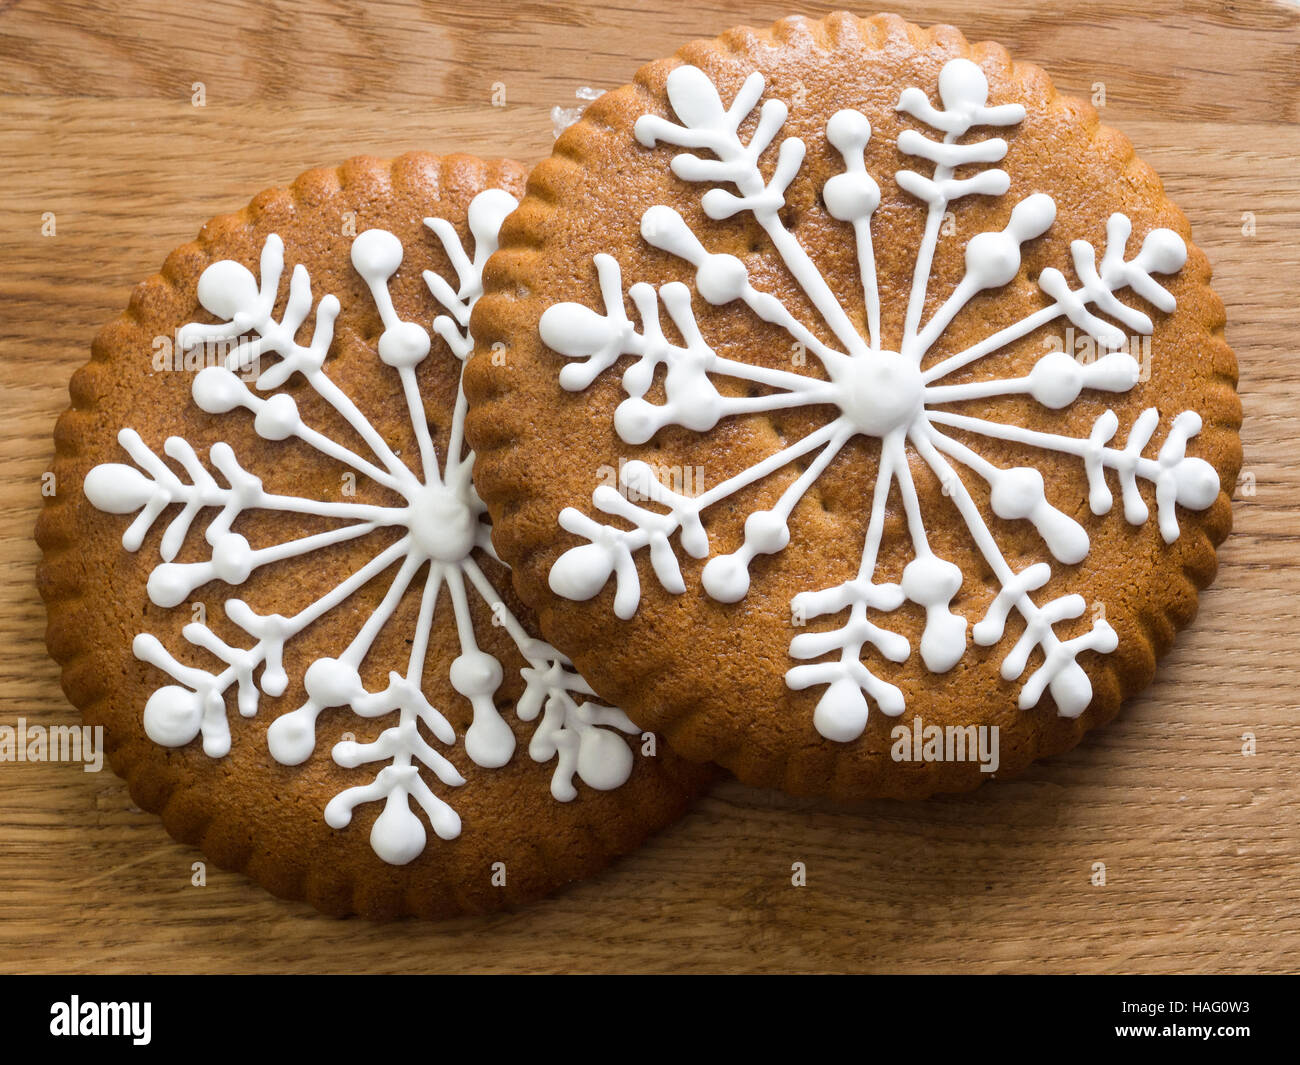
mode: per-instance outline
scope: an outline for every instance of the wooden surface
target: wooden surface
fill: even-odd
[[[112,775],[56,764],[0,764],[0,971],[861,970],[886,971],[1292,971],[1300,967],[1300,615],[1295,557],[1300,546],[1300,365],[1295,351],[1300,223],[1300,7],[1284,3],[1012,2],[905,5],[913,22],[951,21],[1046,67],[1062,89],[1088,95],[1105,83],[1104,120],[1125,129],[1191,219],[1195,236],[1212,258],[1241,367],[1246,475],[1254,490],[1236,501],[1236,532],[1222,550],[1220,576],[1147,694],[1074,752],[972,795],[908,805],[883,802],[843,808],[723,784],[697,811],[603,876],[519,913],[435,926],[331,921],[212,867],[205,888],[189,886],[197,851],[175,844]],[[21,1],[0,4],[0,688],[0,724],[75,722],[43,646],[44,613],[32,584],[37,552],[31,538],[54,420],[96,328],[208,217],[240,206],[259,190],[354,153],[467,150],[535,161],[550,150],[552,105],[571,105],[578,86],[612,87],[688,39],[791,13],[785,2],[427,3],[240,0],[216,3]],[[807,887],[791,886],[794,862],[806,863]],[[1242,756],[1243,733],[1256,736],[1257,754]],[[41,235],[44,213],[54,212],[56,235]],[[1096,862],[1106,863],[1106,886],[1091,883]]]

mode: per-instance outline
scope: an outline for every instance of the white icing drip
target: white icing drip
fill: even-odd
[[[428,835],[413,802],[441,840],[458,837],[462,824],[454,809],[431,789],[422,769],[448,788],[466,783],[452,763],[426,740],[419,725],[448,747],[456,743],[455,729],[423,695],[423,674],[440,590],[447,589],[461,651],[448,670],[451,685],[474,709],[464,752],[476,765],[494,769],[511,761],[516,739],[493,701],[504,675],[500,661],[477,646],[468,589],[490,606],[524,658],[524,691],[515,709],[522,721],[536,720],[528,754],[538,763],[555,762],[550,791],[558,802],[576,798],[575,776],[600,791],[625,783],[633,767],[632,750],[619,734],[639,731],[621,711],[595,702],[594,693],[554,648],[529,636],[473,558],[475,547],[493,557],[483,505],[472,486],[473,455],[463,448],[464,392],[458,391],[446,459],[440,470],[415,372],[431,351],[430,330],[398,316],[388,288],[405,255],[397,236],[371,229],[354,239],[351,263],[366,283],[383,324],[376,354],[398,373],[421,460],[418,473],[401,460],[324,368],[340,303],[328,294],[318,302],[312,341],[302,346],[295,338],[312,310],[310,279],[301,264],[294,269],[284,315],[272,317],[283,264],[283,243],[273,234],[263,247],[261,284],[240,264],[223,260],[205,270],[198,283],[199,300],[221,323],[183,327],[183,344],[217,340],[236,343],[224,365],[203,369],[191,383],[196,405],[214,415],[249,410],[256,433],[270,442],[293,438],[401,496],[402,505],[381,506],[268,493],[225,442],[213,445],[207,458],[226,483],[213,477],[188,441],[172,436],[162,449],[188,477],[185,481],[129,428],[118,439],[135,465],[105,463],[89,471],[83,486],[91,504],[113,514],[139,513],[123,535],[124,548],[136,552],[164,509],[180,505],[162,536],[147,592],[156,605],[173,608],[213,579],[237,587],[258,568],[390,528],[405,529],[403,536],[294,616],[257,614],[239,598],[225,601],[226,617],[254,640],[248,648],[231,647],[202,622],[185,626],[182,636],[223,664],[217,671],[182,663],[151,633],[135,637],[134,653],[175,680],[154,692],[144,708],[144,730],[159,745],[181,747],[201,735],[205,754],[222,758],[231,747],[225,695],[233,685],[240,715],[254,716],[262,694],[279,698],[289,686],[282,660],[286,643],[396,565],[384,598],[337,657],[317,658],[302,673],[306,702],[274,719],[267,731],[268,751],[281,764],[302,764],[315,752],[317,719],[326,708],[345,707],[363,719],[396,718],[372,742],[343,741],[333,746],[332,759],[343,768],[379,767],[370,782],[345,789],[326,804],[325,821],[337,830],[348,826],[358,805],[384,801],[369,838],[376,854],[390,864],[405,865],[424,851]],[[429,270],[422,274],[433,298],[447,311],[434,317],[431,329],[462,362],[474,348],[468,322],[501,224],[516,202],[501,190],[476,195],[467,212],[475,249],[471,258],[446,220],[424,219],[446,250],[457,278],[454,285]],[[426,569],[407,673],[390,672],[385,689],[366,691],[359,668],[422,570]],[[257,549],[231,527],[242,516],[259,511],[283,511],[342,522],[328,531]],[[272,391],[298,372],[369,447],[373,461],[303,422],[292,395]],[[206,561],[174,562],[200,512],[208,510]],[[235,373],[270,353],[279,358],[250,387]]]
[[[748,594],[752,559],[786,548],[794,506],[855,434],[879,438],[881,458],[858,576],[840,586],[797,594],[791,606],[805,620],[849,612],[838,630],[797,633],[791,642],[790,688],[825,685],[813,722],[825,737],[848,742],[862,733],[871,699],[887,715],[903,712],[903,695],[861,661],[866,645],[894,663],[910,656],[908,641],[868,619],[868,611],[888,613],[909,599],[927,611],[919,651],[928,670],[945,673],[965,655],[968,620],[951,609],[966,578],[931,550],[908,460],[909,446],[939,478],[998,583],[998,595],[971,635],[981,645],[997,644],[1014,609],[1026,630],[1001,663],[1006,681],[1021,677],[1035,648],[1044,659],[1021,686],[1019,705],[1030,708],[1049,690],[1061,715],[1077,716],[1091,703],[1093,689],[1077,655],[1114,650],[1116,633],[1102,620],[1077,638],[1060,639],[1055,627],[1084,613],[1082,597],[1068,594],[1039,605],[1032,597],[1053,575],[1045,562],[1014,573],[950,458],[988,483],[990,509],[999,519],[1030,522],[1054,559],[1068,566],[1084,560],[1091,546],[1084,526],[1051,503],[1042,475],[1033,465],[1001,469],[944,428],[1079,457],[1088,476],[1092,513],[1105,515],[1112,504],[1105,471],[1116,472],[1128,522],[1140,526],[1149,516],[1137,480],[1154,485],[1161,536],[1170,543],[1179,535],[1176,505],[1201,510],[1215,502],[1220,484],[1212,465],[1185,452],[1201,421],[1191,410],[1177,414],[1155,459],[1142,455],[1160,420],[1154,408],[1139,417],[1123,450],[1108,446],[1119,425],[1113,411],[1101,415],[1088,439],[1077,439],[942,410],[947,403],[1025,394],[1049,410],[1065,409],[1086,390],[1127,393],[1139,385],[1139,368],[1115,322],[1144,335],[1155,329],[1150,318],[1115,295],[1126,288],[1167,314],[1176,300],[1152,275],[1177,273],[1187,259],[1184,242],[1169,229],[1151,230],[1132,259],[1125,259],[1132,224],[1122,213],[1110,216],[1102,257],[1084,240],[1070,245],[1077,289],[1053,268],[1038,276],[1047,306],[927,368],[925,357],[976,294],[1005,287],[1021,275],[1023,247],[1055,224],[1056,202],[1039,191],[1017,201],[1003,229],[976,234],[966,243],[964,276],[926,323],[922,321],[935,250],[948,206],[967,195],[1003,196],[1011,187],[1006,171],[974,168],[1001,161],[1011,148],[1004,138],[967,136],[985,126],[1015,127],[1026,115],[1018,103],[988,105],[988,81],[974,62],[954,58],[940,71],[940,109],[916,86],[903,90],[896,108],[942,135],[938,140],[908,128],[898,138],[899,150],[932,165],[931,174],[900,170],[894,180],[927,209],[900,344],[890,349],[883,340],[871,225],[881,192],[864,164],[872,125],[859,111],[838,111],[826,123],[826,138],[845,166],[821,188],[827,214],[852,227],[866,312],[865,338],[779,213],[804,160],[805,145],[795,137],[781,140],[768,178],[759,161],[779,137],[788,112],[784,102],[766,99],[747,145],[738,131],[764,95],[763,75],[751,73],[728,108],[705,73],[684,65],[668,75],[667,95],[677,121],[644,114],[634,128],[642,146],[677,145],[670,167],[681,180],[709,184],[700,202],[707,217],[720,220],[748,210],[834,339],[829,344],[773,295],[756,289],[739,258],[710,251],[675,209],[653,205],[641,218],[645,241],[695,267],[694,289],[707,305],[742,304],[762,320],[776,325],[820,362],[828,380],[721,359],[703,335],[686,285],[624,285],[618,262],[604,253],[595,257],[603,311],[568,302],[547,308],[538,324],[543,342],[572,361],[559,371],[562,387],[580,392],[624,356],[633,356],[621,379],[627,396],[614,413],[614,428],[627,444],[643,444],[668,425],[707,433],[726,417],[798,407],[828,406],[836,411],[821,428],[693,498],[668,489],[640,460],[624,464],[620,477],[644,505],[605,485],[593,492],[593,506],[623,524],[603,523],[570,506],[559,514],[560,527],[586,541],[561,554],[550,571],[550,588],[567,599],[588,600],[615,578],[615,615],[629,619],[638,609],[641,584],[634,553],[647,548],[652,570],[664,589],[680,595],[686,587],[671,538],[691,557],[704,560],[701,585],[713,599],[733,603]],[[948,384],[949,375],[1062,318],[1094,338],[1104,354],[1086,365],[1059,351],[1041,355],[1022,377]],[[703,516],[709,508],[800,459],[811,458],[772,509],[749,513],[739,547],[714,556]],[[876,570],[888,495],[898,485],[915,554],[898,584],[878,581]],[[762,387],[759,395],[738,397],[718,388],[717,377]],[[660,322],[661,303],[682,342],[666,340]],[[664,401],[645,400],[660,367]],[[627,315],[625,299],[634,307],[641,328]]]

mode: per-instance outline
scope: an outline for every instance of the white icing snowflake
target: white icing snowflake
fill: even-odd
[[[210,448],[209,461],[225,485],[208,472],[192,446],[180,437],[167,438],[162,451],[186,472],[186,482],[130,428],[117,439],[137,465],[99,464],[85,477],[85,495],[102,511],[139,514],[122,537],[125,549],[135,552],[165,508],[181,505],[159,542],[162,561],[149,574],[147,594],[158,607],[175,608],[210,580],[238,587],[255,569],[385,529],[400,528],[401,537],[294,616],[258,613],[237,597],[224,602],[225,616],[253,640],[252,647],[231,647],[202,622],[186,625],[183,636],[223,664],[217,670],[183,663],[150,633],[135,637],[134,653],[178,682],[158,688],[143,710],[148,737],[166,747],[184,746],[201,734],[205,753],[219,759],[231,749],[225,694],[234,686],[241,715],[256,715],[262,695],[279,697],[289,685],[282,659],[286,644],[373,579],[397,566],[381,603],[338,656],[314,660],[303,673],[306,702],[276,718],[266,733],[270,755],[285,765],[303,764],[315,750],[317,717],[328,707],[346,707],[361,718],[395,717],[372,743],[344,741],[333,746],[332,759],[342,767],[381,766],[371,780],[335,795],[323,815],[336,830],[348,826],[357,805],[384,800],[370,837],[374,851],[389,864],[406,864],[423,851],[427,833],[410,800],[422,808],[437,836],[452,840],[462,831],[459,815],[432,790],[420,768],[451,788],[466,783],[452,763],[425,740],[419,725],[448,747],[457,741],[453,727],[422,693],[422,679],[438,594],[447,588],[462,651],[449,667],[450,685],[472,704],[473,722],[464,735],[465,755],[480,767],[503,767],[512,757],[516,740],[492,698],[504,676],[500,661],[477,646],[470,608],[471,593],[488,603],[527,663],[516,713],[524,722],[539,719],[528,752],[539,763],[556,760],[550,791],[558,802],[575,798],[574,774],[597,790],[617,787],[629,777],[633,759],[628,743],[609,729],[639,732],[621,711],[584,698],[594,693],[561,654],[523,629],[472,555],[476,548],[495,559],[482,504],[470,482],[474,456],[464,448],[465,393],[458,392],[447,453],[440,469],[418,388],[415,367],[431,353],[431,335],[423,324],[398,318],[387,285],[403,260],[404,249],[395,235],[377,228],[358,235],[351,249],[352,264],[368,285],[384,326],[377,357],[398,374],[419,451],[423,480],[400,458],[325,369],[340,301],[328,294],[317,303],[310,344],[294,340],[314,302],[306,268],[295,266],[282,318],[272,317],[284,264],[281,238],[271,235],[261,251],[261,284],[242,264],[224,260],[207,267],[198,281],[198,299],[221,323],[185,325],[177,339],[186,350],[202,342],[234,342],[223,364],[202,369],[192,381],[193,399],[208,414],[251,411],[256,434],[269,442],[297,438],[323,456],[393,491],[403,502],[395,507],[269,493],[224,441]],[[435,317],[430,328],[462,363],[474,349],[468,322],[500,224],[516,203],[504,190],[487,190],[470,203],[467,221],[475,242],[472,259],[449,222],[435,217],[423,220],[442,243],[457,275],[455,286],[429,270],[423,276],[431,295],[448,312]],[[358,668],[423,568],[421,597],[407,673],[391,672],[384,690],[366,691]],[[329,531],[257,549],[231,527],[242,515],[261,509],[341,521]],[[296,373],[355,430],[372,455],[366,457],[301,420],[295,398],[280,388]],[[211,551],[205,562],[174,562],[194,521],[205,508],[213,510],[203,535]],[[236,373],[277,355],[251,388]]]
[[[593,505],[627,524],[606,524],[570,507],[558,516],[562,528],[588,541],[561,554],[550,572],[551,589],[570,600],[589,600],[614,576],[614,613],[628,619],[638,608],[640,588],[634,553],[647,547],[653,572],[666,591],[683,593],[685,585],[670,537],[703,566],[702,587],[715,600],[734,603],[748,594],[750,561],[788,545],[792,509],[850,439],[859,434],[880,439],[881,455],[859,574],[841,585],[795,595],[791,608],[804,620],[847,613],[838,629],[795,635],[789,654],[803,661],[785,674],[792,690],[825,685],[813,719],[823,737],[848,742],[863,733],[870,699],[888,716],[903,713],[904,694],[861,661],[866,644],[897,664],[912,653],[908,639],[868,619],[912,601],[927,611],[919,652],[929,671],[948,672],[966,653],[968,620],[949,609],[965,578],[957,566],[932,552],[908,461],[909,446],[942,481],[1000,589],[971,635],[979,646],[997,644],[1013,609],[1026,627],[1001,664],[1007,681],[1022,676],[1035,647],[1044,658],[1022,686],[1018,704],[1031,708],[1049,689],[1061,715],[1079,716],[1092,700],[1091,683],[1076,659],[1082,650],[1114,651],[1118,636],[1103,619],[1084,635],[1062,640],[1053,627],[1085,612],[1084,598],[1070,594],[1039,604],[1032,596],[1053,574],[1047,561],[1013,572],[953,462],[987,482],[995,515],[1032,522],[1053,558],[1066,565],[1081,562],[1091,547],[1084,528],[1048,501],[1042,474],[1033,467],[1000,468],[943,430],[949,429],[1079,457],[1088,476],[1092,512],[1105,515],[1113,504],[1106,471],[1117,473],[1126,520],[1139,525],[1149,518],[1137,479],[1153,483],[1162,537],[1169,543],[1179,535],[1175,504],[1204,510],[1219,494],[1219,476],[1207,462],[1184,453],[1202,420],[1191,410],[1177,414],[1156,457],[1142,455],[1160,420],[1155,408],[1142,412],[1123,447],[1111,446],[1119,418],[1108,409],[1082,440],[943,410],[947,403],[1024,393],[1052,411],[1068,407],[1084,388],[1123,393],[1138,383],[1139,365],[1122,347],[1125,334],[1102,314],[1143,335],[1154,329],[1148,316],[1115,297],[1125,287],[1167,313],[1176,301],[1151,275],[1177,273],[1187,257],[1183,240],[1169,229],[1152,230],[1131,260],[1124,257],[1132,225],[1122,213],[1110,216],[1101,260],[1085,240],[1070,245],[1077,289],[1056,269],[1043,270],[1037,282],[1047,301],[1039,311],[926,368],[924,357],[974,295],[1011,283],[1021,268],[1021,245],[1044,234],[1055,220],[1055,201],[1038,192],[1016,202],[1005,230],[979,233],[966,243],[964,277],[926,323],[922,320],[932,262],[947,207],[966,195],[1004,196],[1011,185],[1006,171],[987,168],[957,179],[955,170],[1001,161],[1009,146],[999,137],[962,141],[972,129],[1015,126],[1026,114],[1019,104],[988,105],[988,82],[974,62],[954,58],[940,72],[938,109],[919,88],[905,88],[896,107],[940,136],[906,128],[897,139],[899,151],[933,167],[929,175],[902,169],[893,179],[928,211],[898,350],[883,346],[871,225],[881,190],[864,165],[871,124],[858,110],[842,110],[828,120],[825,136],[845,164],[821,189],[828,214],[852,227],[865,303],[864,337],[778,211],[803,162],[806,146],[794,136],[781,141],[769,180],[758,163],[786,122],[787,108],[779,99],[764,100],[747,145],[738,131],[765,91],[764,76],[752,72],[727,109],[710,79],[696,67],[679,66],[667,77],[667,96],[679,122],[644,114],[634,126],[640,144],[680,146],[670,166],[680,180],[712,185],[700,202],[711,220],[749,212],[835,339],[827,343],[772,294],[756,290],[738,257],[710,252],[675,209],[653,205],[641,218],[643,239],[695,267],[695,291],[709,305],[741,302],[761,320],[778,326],[821,363],[826,379],[720,357],[700,332],[687,285],[634,283],[626,293],[642,325],[628,319],[619,264],[607,254],[595,256],[604,312],[568,302],[549,307],[539,321],[542,340],[572,361],[559,372],[563,388],[581,391],[625,354],[636,358],[624,373],[613,426],[625,443],[642,444],[668,424],[706,433],[726,417],[800,407],[835,411],[820,429],[695,497],[674,492],[642,461],[623,466],[622,485],[657,507],[639,505],[611,485],[596,488]],[[1063,316],[1094,339],[1103,355],[1087,365],[1060,350],[1042,355],[1024,377],[951,384],[943,379]],[[771,509],[749,513],[740,547],[714,556],[703,518],[708,509],[805,456],[809,463]],[[875,583],[888,492],[898,485],[914,555],[898,583]],[[762,395],[725,395],[715,386],[715,375],[762,388]],[[662,365],[664,403],[644,398]],[[682,341],[673,343],[661,330],[660,303]]]

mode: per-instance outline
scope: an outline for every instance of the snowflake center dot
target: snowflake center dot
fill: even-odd
[[[410,501],[409,527],[413,538],[420,550],[435,560],[448,563],[460,562],[470,554],[475,542],[477,518],[465,500],[452,489],[441,483],[425,485]]]
[[[876,350],[863,357],[850,358],[833,372],[832,377],[840,392],[838,404],[844,416],[864,435],[883,437],[899,427],[909,424],[921,412],[924,389],[924,384],[919,366],[911,359],[891,350]]]

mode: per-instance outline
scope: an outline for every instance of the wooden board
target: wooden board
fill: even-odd
[[[1300,375],[1295,348],[1300,207],[1300,10],[1293,4],[995,2],[908,5],[914,22],[951,21],[1046,67],[1063,90],[1089,95],[1105,85],[1104,120],[1125,129],[1191,218],[1196,238],[1212,257],[1241,367],[1247,476],[1217,582],[1148,693],[1074,752],[967,797],[843,807],[724,784],[683,821],[601,877],[518,913],[441,925],[340,923],[272,898],[242,878],[210,867],[205,888],[190,886],[195,850],[172,843],[155,818],[135,810],[118,779],[65,765],[0,763],[0,971],[229,971],[634,970],[1289,971],[1300,965],[1300,668],[1297,552],[1300,515]],[[688,39],[788,14],[786,3],[675,2],[358,4],[344,0],[228,0],[203,12],[163,0],[0,2],[0,696],[0,724],[73,722],[43,645],[44,613],[34,589],[31,531],[52,449],[49,432],[96,327],[123,307],[131,288],[212,215],[239,207],[259,190],[353,153],[393,154],[412,147],[541,158],[552,144],[551,106],[572,104],[578,86],[612,87]],[[807,863],[807,887],[791,885],[794,862]],[[1096,862],[1106,863],[1106,886],[1091,883]],[[1256,737],[1257,754],[1243,756],[1243,734]]]

